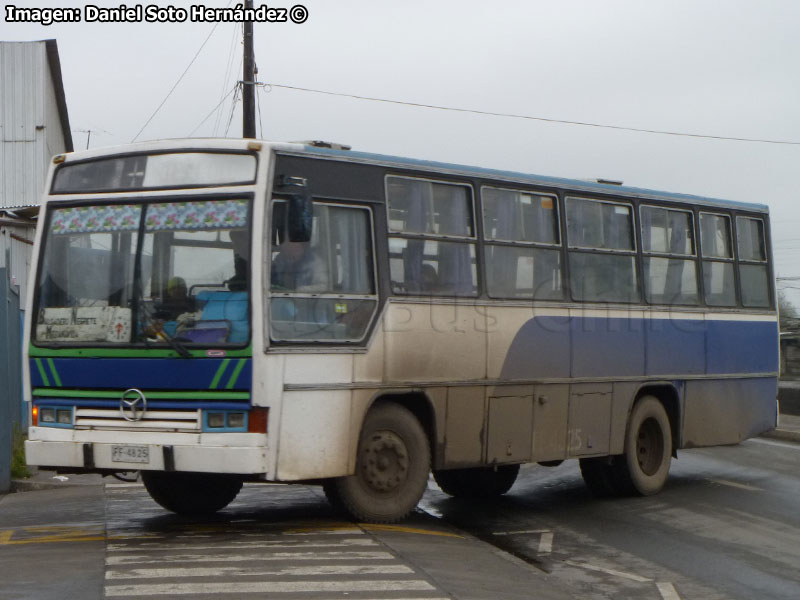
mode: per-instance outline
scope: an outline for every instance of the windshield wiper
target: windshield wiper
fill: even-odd
[[[142,315],[142,334],[145,345],[148,345],[146,330],[151,326],[155,337],[163,340],[169,344],[182,358],[189,358],[192,356],[188,349],[179,341],[175,338],[171,336],[165,331],[160,323],[154,326],[154,320],[152,314],[146,307],[146,304],[142,295],[140,295],[140,300],[138,306]]]
[[[173,337],[168,334],[162,329],[158,330],[155,335],[168,343],[181,357],[185,358],[189,358],[192,356],[188,349],[177,339]]]

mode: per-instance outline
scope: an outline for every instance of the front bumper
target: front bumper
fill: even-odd
[[[25,442],[26,461],[30,465],[49,467],[60,467],[102,471],[109,470],[123,471],[142,470],[181,471],[259,475],[267,479],[267,451],[266,447],[218,446],[207,446],[126,442],[116,444],[104,442],[53,441],[29,440]],[[149,461],[145,463],[112,461],[112,446],[127,445],[148,446]]]

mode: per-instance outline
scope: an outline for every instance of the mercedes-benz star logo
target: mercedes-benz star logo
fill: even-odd
[[[123,418],[127,421],[133,422],[141,420],[147,408],[147,402],[144,394],[140,389],[132,388],[127,390],[122,394],[120,402],[120,411]]]

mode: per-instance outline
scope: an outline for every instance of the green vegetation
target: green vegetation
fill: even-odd
[[[15,479],[30,477],[30,472],[26,464],[24,448],[24,442],[27,436],[24,431],[20,427],[15,426],[13,434],[12,449],[11,476]]]

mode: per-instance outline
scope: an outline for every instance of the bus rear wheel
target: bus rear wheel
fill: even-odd
[[[430,451],[427,435],[417,418],[407,409],[397,404],[386,403],[376,405],[367,413],[360,436],[354,475],[329,480],[322,486],[333,507],[345,509],[356,520],[379,523],[389,523],[401,520],[415,508],[425,489],[430,468]]]
[[[632,494],[644,496],[653,495],[662,490],[668,477],[672,453],[672,438],[669,418],[663,405],[655,396],[644,396],[634,405],[626,434],[624,458],[619,461],[619,473],[621,482]]]
[[[593,494],[599,497],[627,495],[638,495],[643,496],[654,495],[662,490],[668,477],[672,452],[672,439],[669,419],[663,404],[654,396],[644,396],[635,404],[629,421],[625,442],[625,454],[617,456],[597,457],[580,459],[580,470],[585,483]]]
[[[517,463],[513,465],[501,465],[494,467],[485,467],[434,471],[434,480],[444,492],[454,497],[463,498],[489,498],[499,496],[509,491],[513,485],[518,475],[520,467]]]
[[[242,486],[242,479],[234,475],[182,472],[142,471],[142,478],[144,485],[152,499],[164,508],[179,515],[196,516],[212,514],[224,508],[235,499]]]

